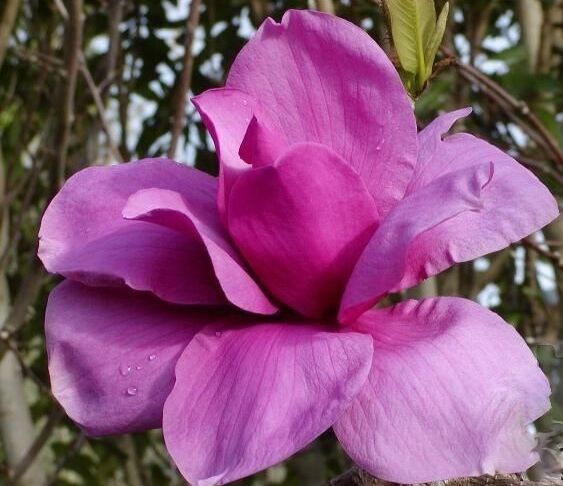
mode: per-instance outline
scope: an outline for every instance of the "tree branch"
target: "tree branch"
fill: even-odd
[[[67,75],[65,84],[61,87],[60,98],[61,115],[56,137],[57,163],[57,168],[53,175],[57,178],[53,186],[54,189],[61,186],[65,178],[66,161],[71,129],[74,117],[74,102],[80,59],[82,40],[82,0],[70,0],[69,5],[65,30],[66,43],[65,56],[65,64]]]
[[[513,475],[505,475],[487,476],[463,478],[429,483],[422,483],[418,486],[555,486],[562,483],[548,480],[538,481],[531,481],[523,479],[520,475],[511,474]],[[339,476],[328,481],[327,486],[391,486],[395,484],[389,482],[378,480],[370,476],[366,473],[356,468],[353,468]]]
[[[11,476],[7,486],[16,486],[21,477],[24,475],[34,462],[45,445],[51,437],[56,427],[64,416],[63,410],[60,407],[56,406],[48,418],[40,433],[32,444],[27,453],[21,460],[15,468]]]
[[[124,159],[112,137],[111,131],[108,123],[105,117],[105,106],[100,92],[86,63],[86,60],[82,52],[80,52],[80,69],[85,79],[95,104],[99,119],[107,139],[108,145],[113,156],[118,162],[123,162]]]
[[[536,252],[542,256],[552,261],[559,269],[563,269],[563,260],[561,254],[557,251],[551,251],[548,249],[543,248],[528,237],[522,240],[522,244],[526,247]]]
[[[452,63],[456,66],[460,74],[463,78],[480,86],[484,94],[494,101],[499,106],[504,109],[508,116],[521,125],[534,139],[542,142],[546,151],[554,162],[559,166],[563,166],[563,153],[559,147],[557,142],[525,102],[515,98],[497,83],[482,73],[475,67],[459,62],[452,52],[452,51],[445,47],[441,47],[441,52],[452,59]],[[525,123],[520,123],[522,119]]]
[[[189,90],[193,65],[193,58],[192,47],[195,30],[199,24],[201,0],[192,0],[186,22],[185,30],[184,51],[183,65],[181,74],[174,103],[174,115],[172,125],[171,140],[168,155],[169,158],[175,158],[178,140],[182,131],[184,125],[186,96]]]

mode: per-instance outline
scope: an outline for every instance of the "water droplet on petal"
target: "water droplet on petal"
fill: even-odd
[[[157,354],[152,354],[148,356],[148,360],[151,361],[155,360],[157,356],[155,355]]]
[[[125,365],[121,365],[119,370],[121,375],[124,376],[128,376],[131,371],[131,365],[127,364]]]
[[[134,396],[136,395],[138,390],[137,387],[131,386],[132,387],[128,387],[126,391],[126,394],[130,396]]]
[[[136,368],[136,370],[141,370],[142,368],[142,366],[141,365],[137,365]]]
[[[221,337],[222,333],[221,331],[216,331],[215,334],[216,337]]]
[[[248,103],[247,100],[242,100],[242,104],[245,106],[247,106]]]

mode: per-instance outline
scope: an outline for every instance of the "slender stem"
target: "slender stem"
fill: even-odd
[[[53,174],[56,178],[56,184],[53,186],[61,186],[64,181],[68,147],[70,139],[71,129],[74,119],[74,102],[80,59],[82,40],[82,0],[71,0],[68,5],[68,17],[65,29],[66,44],[65,55],[65,65],[67,74],[66,81],[60,92],[60,102],[61,110],[60,121],[56,137],[57,163],[57,169]]]
[[[36,459],[41,451],[52,435],[56,427],[64,416],[63,410],[60,407],[56,406],[51,413],[41,431],[29,449],[27,453],[21,460],[15,468],[11,476],[7,486],[16,486],[21,479]]]
[[[186,20],[185,33],[183,66],[178,85],[174,105],[174,112],[170,146],[168,152],[168,158],[175,158],[179,138],[184,126],[186,97],[190,87],[193,64],[193,56],[192,47],[195,30],[199,24],[201,0],[192,0],[189,13]]]
[[[558,165],[563,166],[563,153],[555,139],[547,129],[530,109],[528,105],[523,101],[516,99],[501,86],[474,67],[460,62],[447,47],[442,47],[441,50],[445,55],[455,60],[453,63],[457,68],[463,78],[480,86],[485,94],[503,108],[511,118],[522,119],[527,123],[521,125],[533,138],[542,142],[551,159]]]

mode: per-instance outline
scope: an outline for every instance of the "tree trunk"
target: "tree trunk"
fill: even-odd
[[[24,380],[17,356],[8,349],[0,360],[0,438],[8,467],[12,472],[26,455],[35,440],[35,431],[30,411],[27,402],[24,389]],[[0,332],[10,312],[10,294],[5,269],[0,267]],[[35,461],[17,483],[20,486],[39,486],[45,474],[39,461]],[[6,205],[0,217],[0,254],[4,253],[8,244],[8,215]],[[4,164],[0,156],[0,200],[5,191],[4,176]]]

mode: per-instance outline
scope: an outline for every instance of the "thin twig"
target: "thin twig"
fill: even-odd
[[[526,129],[534,139],[538,139],[542,141],[551,159],[558,165],[563,166],[563,153],[559,147],[557,142],[551,134],[525,102],[515,98],[497,83],[482,73],[476,68],[470,65],[459,62],[448,48],[442,47],[439,49],[448,57],[457,60],[453,63],[457,68],[463,78],[480,86],[486,95],[495,101],[499,106],[508,108],[506,111],[509,116],[516,119],[520,118],[526,122],[522,127]]]
[[[39,454],[54,432],[55,428],[64,416],[63,410],[59,406],[55,406],[48,418],[40,433],[35,440],[28,451],[15,468],[7,485],[5,486],[16,486],[21,478],[22,478]]]
[[[23,224],[24,217],[32,204],[32,200],[35,193],[39,176],[43,163],[42,161],[34,164],[30,180],[28,184],[20,206],[16,215],[16,220],[13,226],[15,229],[10,237],[9,243],[0,255],[0,268],[4,268],[11,252],[16,250],[23,231]]]
[[[112,137],[111,131],[108,123],[105,117],[105,107],[99,90],[86,63],[83,53],[81,51],[80,56],[80,69],[85,79],[97,109],[98,116],[102,125],[103,130],[106,136],[108,144],[113,156],[118,161],[122,163],[124,159]]]
[[[563,260],[561,254],[557,251],[551,251],[542,247],[536,243],[528,237],[522,240],[522,244],[526,247],[536,252],[542,256],[552,261],[558,268],[563,269]]]
[[[511,254],[509,250],[505,249],[491,256],[489,268],[483,272],[476,272],[474,278],[475,280],[471,286],[470,295],[472,299],[475,299],[484,286],[489,283],[495,281],[504,270],[508,261],[510,260]]]
[[[172,125],[171,140],[168,152],[168,158],[175,158],[178,141],[184,125],[186,97],[190,87],[193,64],[193,56],[192,47],[195,30],[199,24],[201,0],[192,0],[189,13],[186,20],[185,32],[183,65],[174,103],[174,115]]]
[[[17,333],[25,323],[29,307],[35,300],[43,282],[46,274],[42,266],[38,262],[34,256],[28,267],[24,279],[14,300],[13,305],[5,321],[0,326],[3,333],[10,337]]]
[[[65,66],[67,74],[66,83],[61,87],[60,96],[60,105],[61,109],[60,120],[56,137],[56,145],[57,153],[56,160],[57,166],[53,174],[55,178],[53,188],[61,187],[64,182],[68,147],[69,145],[72,124],[74,120],[74,104],[82,41],[82,0],[73,0],[69,2],[68,18],[65,29],[66,44],[65,55]]]
[[[9,351],[14,355],[24,375],[29,378],[35,383],[42,393],[48,396],[52,396],[50,388],[45,384],[25,362],[24,358],[19,351],[15,343],[3,333],[0,336],[0,358],[3,358],[4,354]]]
[[[45,481],[45,486],[51,486],[56,484],[59,475],[69,460],[80,451],[81,448],[83,447],[87,440],[84,434],[81,431],[79,434],[67,450],[65,455],[61,458],[57,464],[56,463],[55,469],[49,478]]]

